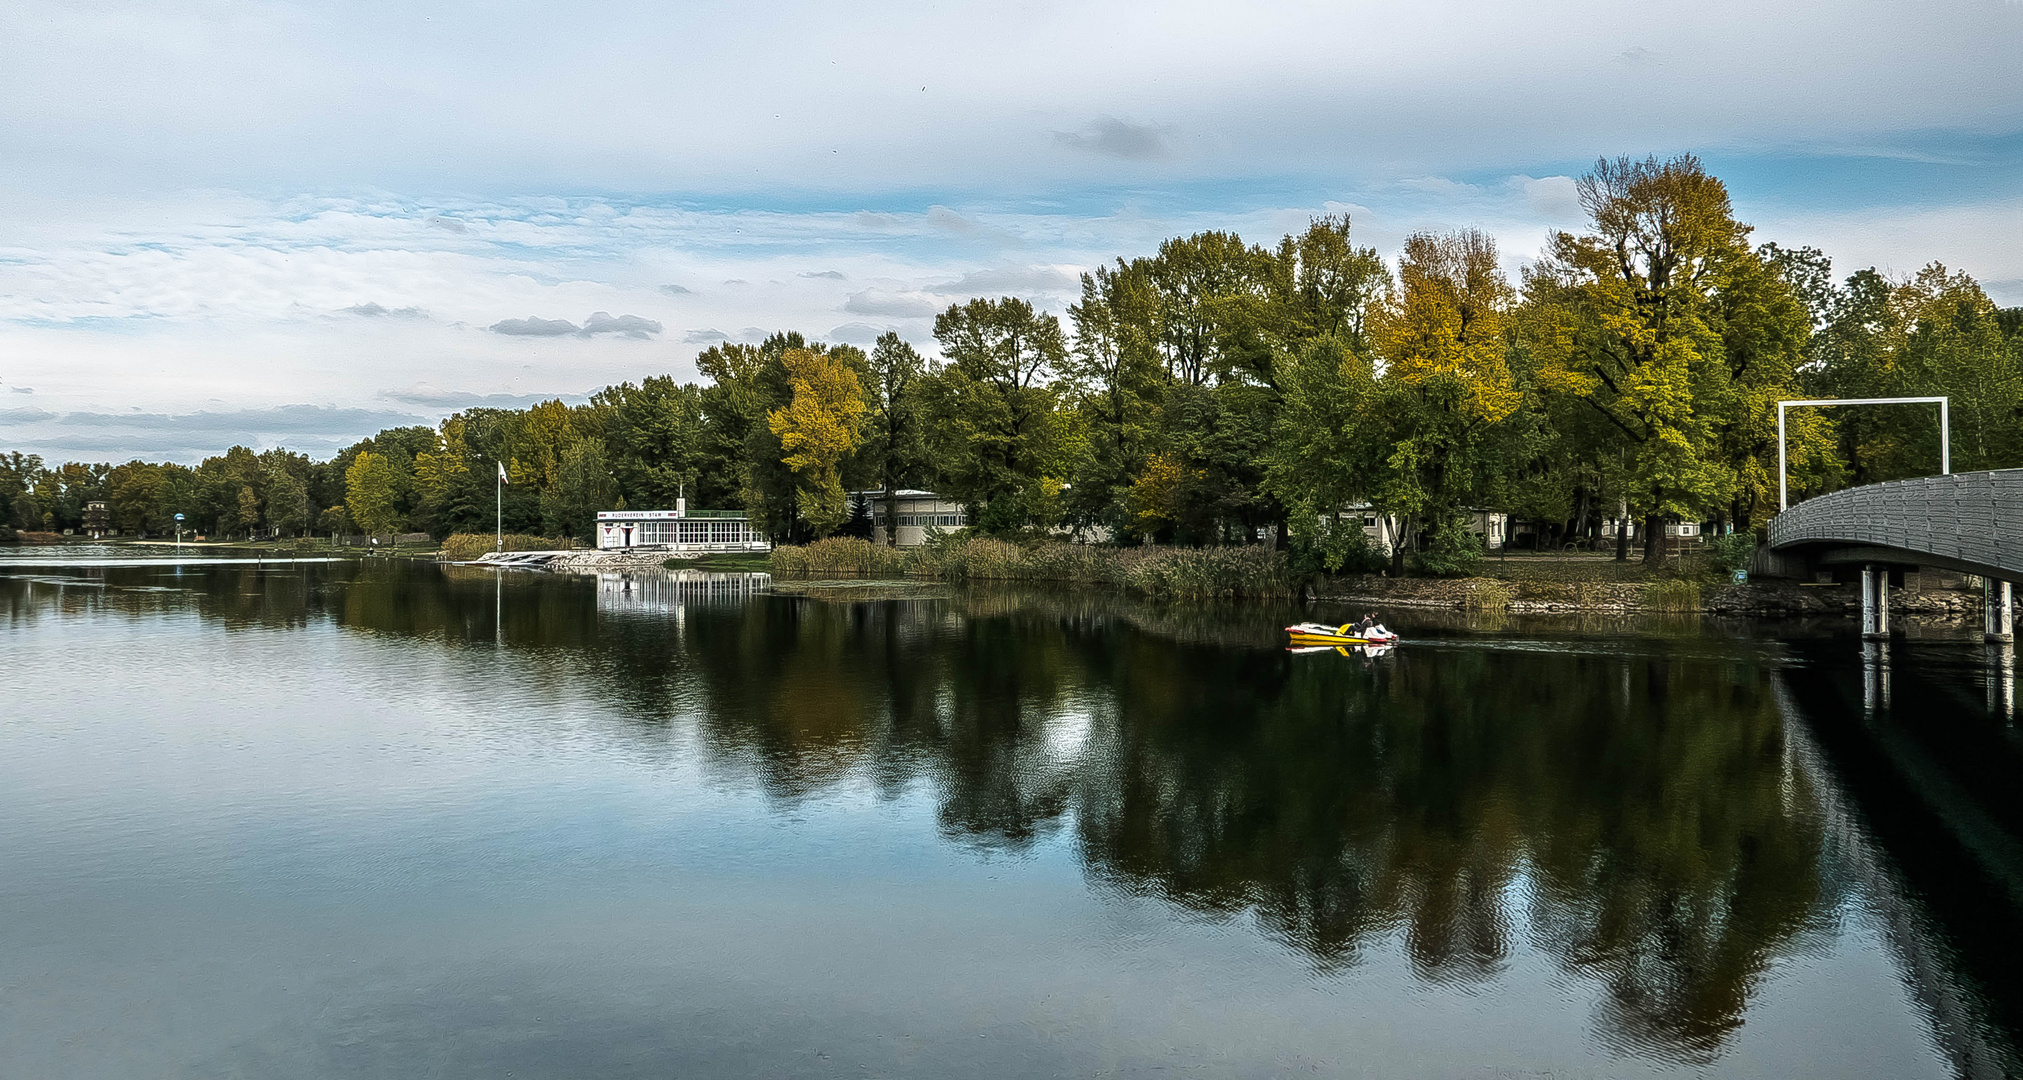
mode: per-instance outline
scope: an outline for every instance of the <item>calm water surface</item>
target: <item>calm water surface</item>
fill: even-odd
[[[2018,1070],[2023,872],[2012,661],[1959,631],[1921,630],[1865,661],[1856,642],[1820,628],[1707,622],[1499,624],[1390,612],[1411,643],[1389,656],[1286,655],[1278,632],[1292,609],[1161,607],[1086,591],[769,594],[743,578],[559,577],[380,562],[56,565],[14,557],[0,575],[0,1077],[160,1077],[1999,1076]]]

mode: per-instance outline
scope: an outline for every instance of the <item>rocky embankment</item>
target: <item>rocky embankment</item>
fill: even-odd
[[[1762,617],[1859,616],[1860,598],[1858,585],[1815,585],[1784,581],[1701,587],[1692,582],[1664,581],[1630,583],[1529,581],[1491,578],[1422,579],[1361,576],[1338,578],[1317,590],[1322,599],[1387,606],[1506,611],[1517,613],[1588,613],[1691,612]],[[1920,587],[1915,581],[1910,588],[1891,590],[1890,605],[1892,612],[1929,617],[1973,618],[1980,614],[1979,592],[1958,589]]]
[[[570,550],[487,553],[474,560],[475,565],[499,566],[567,572],[658,569],[672,556],[667,552],[641,549],[613,550],[578,549]]]

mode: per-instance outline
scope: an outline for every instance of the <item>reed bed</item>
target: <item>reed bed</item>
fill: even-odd
[[[1481,579],[1474,583],[1467,593],[1463,604],[1467,610],[1486,612],[1498,612],[1507,611],[1516,597],[1517,590],[1508,583],[1492,579]]]
[[[1123,548],[1052,543],[1027,546],[988,538],[953,537],[921,548],[899,550],[856,539],[833,538],[798,547],[779,547],[772,552],[771,569],[775,574],[907,577],[956,583],[975,581],[1072,583],[1104,585],[1164,598],[1191,599],[1231,596],[1285,596],[1294,592],[1294,576],[1283,554],[1263,546],[1188,548],[1151,547]]]
[[[1647,609],[1662,612],[1697,612],[1701,606],[1701,591],[1699,581],[1687,578],[1669,578],[1652,582],[1643,591],[1644,605]]]

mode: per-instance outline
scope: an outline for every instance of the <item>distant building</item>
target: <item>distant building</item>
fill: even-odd
[[[1370,503],[1357,503],[1341,510],[1344,521],[1359,522],[1372,548],[1388,557],[1403,539],[1403,525],[1395,516],[1379,513]],[[1471,508],[1462,510],[1464,526],[1483,541],[1485,550],[1500,551],[1508,541],[1511,522],[1509,515],[1502,512]]]
[[[600,512],[597,516],[596,546],[601,549],[657,548],[686,552],[763,552],[769,550],[770,544],[754,530],[743,511],[686,511],[685,500],[678,500],[674,510],[625,510]]]
[[[98,539],[112,533],[108,504],[103,501],[89,501],[84,504],[83,517],[83,531],[93,539]]]
[[[893,513],[897,523],[895,542],[897,547],[916,547],[925,544],[929,529],[953,530],[969,525],[964,507],[959,503],[937,493],[915,489],[903,489],[895,493],[896,508],[888,508],[884,492],[880,490],[853,492],[852,497],[865,499],[871,507],[874,542],[882,544],[887,541],[887,513]]]

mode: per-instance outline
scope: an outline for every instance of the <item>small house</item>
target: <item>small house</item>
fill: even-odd
[[[958,502],[934,492],[916,489],[904,489],[895,492],[890,507],[884,491],[876,490],[853,492],[851,497],[864,499],[871,509],[874,543],[887,543],[889,519],[897,522],[892,540],[896,547],[916,547],[925,544],[930,529],[949,530],[966,527],[969,523],[965,508]]]
[[[95,500],[84,503],[82,530],[93,539],[99,539],[112,533],[108,503]]]

